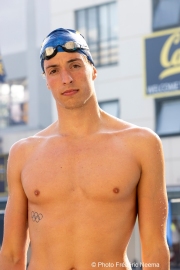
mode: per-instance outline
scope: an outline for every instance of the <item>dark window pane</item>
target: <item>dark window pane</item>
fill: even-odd
[[[77,30],[84,35],[87,41],[93,58],[96,66],[106,65],[118,62],[118,57],[117,26],[117,6],[116,2],[109,3],[84,9],[82,10],[76,11],[76,26]]]
[[[115,117],[119,117],[119,100],[111,100],[113,101],[109,101],[99,102],[99,104],[100,108],[109,114],[115,116]]]
[[[117,17],[118,19],[117,12],[117,7],[116,3],[112,3],[109,8],[109,13],[110,13],[109,17],[110,29],[109,34],[111,39],[113,38],[117,39],[118,33],[118,22]]]
[[[85,39],[87,39],[86,34],[86,15],[85,10],[79,10],[78,12],[77,10],[76,17],[76,27],[80,33],[84,36]]]
[[[28,122],[28,93],[25,80],[20,80],[15,82],[11,82],[8,84],[0,84],[0,128],[4,128],[10,125],[15,125],[24,124]]]
[[[98,34],[97,19],[97,12],[95,7],[88,9],[88,27],[87,38],[89,44],[89,42],[93,43],[91,42],[96,42],[98,38]]]
[[[7,160],[8,156],[7,155],[3,155],[1,156],[0,157],[0,193],[4,193],[3,194],[7,193],[7,185],[6,176]]]
[[[0,213],[0,247],[2,244],[3,237],[4,227],[4,214],[2,213]]]
[[[180,99],[176,100],[162,100],[161,102],[159,101],[156,106],[157,106],[157,123],[156,132],[160,135],[176,134],[180,133],[180,118],[178,117],[180,114]]]
[[[154,5],[153,24],[153,28],[154,30],[158,30],[168,28],[175,27],[180,25],[180,1],[178,0],[163,0],[159,1],[154,1]]]
[[[110,25],[109,23],[108,12],[109,14],[108,10],[108,6],[106,5],[104,5],[99,8],[99,17],[100,33],[100,41],[108,40],[109,38],[109,31],[110,29],[109,25]]]

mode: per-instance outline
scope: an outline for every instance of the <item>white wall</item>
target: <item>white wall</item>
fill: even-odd
[[[44,38],[50,30],[50,7],[49,0],[40,0],[36,1],[32,0],[0,0],[0,48],[3,55],[6,55],[24,51],[27,49],[27,18],[28,6],[29,2],[33,2],[34,1],[36,13],[31,19],[31,21],[35,21],[36,27],[34,34],[36,41],[36,46],[39,48]]]

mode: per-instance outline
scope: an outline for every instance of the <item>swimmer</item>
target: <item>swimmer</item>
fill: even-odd
[[[142,261],[144,265],[157,264],[159,270],[169,270],[169,255],[166,238],[167,197],[164,176],[164,160],[161,142],[158,136],[152,131],[146,128],[142,128],[111,116],[103,111],[98,105],[94,83],[97,76],[97,71],[87,44],[82,35],[74,30],[59,28],[50,33],[44,40],[40,52],[41,67],[46,81],[47,87],[55,99],[58,117],[57,121],[33,136],[20,140],[12,146],[9,156],[7,176],[8,180],[9,194],[5,215],[4,236],[0,256],[0,270],[26,270],[26,254],[30,241],[31,245],[31,255],[28,270],[84,270],[99,269],[98,262],[109,264],[106,269],[117,270],[116,262],[119,262],[118,270],[130,270],[127,254],[127,248],[133,228],[138,217],[142,251]],[[144,266],[143,270],[154,270],[154,268]]]

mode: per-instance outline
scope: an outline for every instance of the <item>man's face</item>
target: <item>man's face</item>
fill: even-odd
[[[44,61],[44,67],[47,85],[51,91],[56,101],[56,103],[65,108],[70,109],[81,107],[87,102],[94,93],[94,80],[96,77],[96,70],[87,60],[83,55],[77,52],[73,53],[61,52],[56,54],[53,58]]]

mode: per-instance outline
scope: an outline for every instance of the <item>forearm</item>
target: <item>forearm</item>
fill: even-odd
[[[150,246],[147,252],[143,252],[142,257],[142,265],[141,265],[143,270],[170,270],[170,258],[169,251],[168,247],[165,246],[160,248],[156,247],[155,249],[151,249],[151,247]]]
[[[17,261],[13,261],[10,257],[6,256],[4,256],[1,252],[0,254],[0,269],[3,270],[25,270],[26,268],[25,259],[22,263],[22,260],[20,261],[21,260]]]

